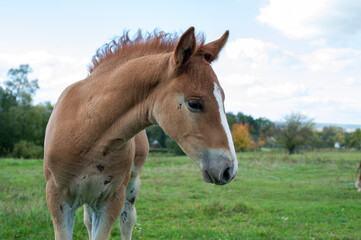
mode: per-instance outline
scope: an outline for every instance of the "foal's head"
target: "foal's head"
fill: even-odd
[[[155,117],[158,123],[170,137],[174,139],[179,145],[195,162],[200,167],[204,181],[221,185],[229,183],[235,176],[238,170],[238,165],[232,139],[226,117],[224,107],[224,93],[210,64],[216,58],[228,39],[228,30],[220,39],[205,45],[197,47],[196,40],[193,27],[185,32],[181,37],[175,48],[170,61],[170,76],[165,86],[164,93],[157,97],[155,108]]]

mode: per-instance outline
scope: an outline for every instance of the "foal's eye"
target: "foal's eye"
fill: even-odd
[[[195,112],[202,111],[203,109],[203,104],[201,100],[193,99],[191,99],[187,101],[188,106],[191,111]]]

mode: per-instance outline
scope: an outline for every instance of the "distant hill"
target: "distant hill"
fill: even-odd
[[[329,123],[315,123],[315,128],[318,130],[322,130],[323,127],[327,127],[332,126],[340,127],[344,129],[349,132],[352,132],[358,128],[361,128],[361,124],[345,124]]]
[[[347,124],[329,123],[315,123],[315,129],[321,131],[323,128],[324,127],[334,126],[343,128],[344,129],[348,132],[352,132],[359,128],[361,129],[361,124]],[[275,124],[277,126],[283,125],[283,122],[276,121]]]

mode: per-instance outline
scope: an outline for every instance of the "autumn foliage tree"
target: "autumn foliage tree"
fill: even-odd
[[[254,149],[265,145],[268,139],[274,135],[274,132],[275,124],[269,120],[265,118],[254,118],[250,115],[246,115],[240,112],[236,114],[236,115],[230,112],[226,114],[227,120],[230,127],[231,132],[232,130],[232,126],[235,124],[243,124],[244,126],[246,123],[248,127],[248,131],[251,137],[256,144],[256,145],[253,146],[253,150]],[[252,149],[252,148],[248,148],[249,150]]]
[[[250,149],[255,149],[256,147],[256,145],[252,137],[249,132],[249,129],[248,124],[244,124],[240,123],[240,124],[235,123],[232,127],[232,136],[236,152],[237,151],[244,151]]]

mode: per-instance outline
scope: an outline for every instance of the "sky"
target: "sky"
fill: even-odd
[[[87,67],[98,48],[126,30],[133,34],[139,29],[146,31],[157,29],[172,33],[181,33],[193,25],[197,32],[203,32],[207,42],[218,39],[227,29],[231,32],[228,43],[216,62],[212,64],[226,95],[225,106],[226,111],[235,113],[239,112],[256,117],[265,117],[273,121],[281,121],[287,115],[298,112],[321,123],[361,124],[361,0],[241,0],[225,1],[217,0],[147,1],[143,0],[133,1],[67,1],[36,1],[14,0],[0,2],[0,82],[7,80],[7,71],[11,68],[16,68],[21,64],[29,64],[33,70],[30,79],[38,79],[40,88],[35,95],[34,104],[49,101],[55,103],[63,90],[69,85],[88,76]]]

